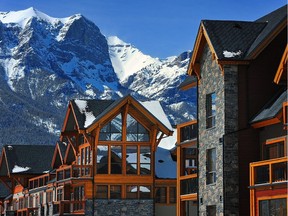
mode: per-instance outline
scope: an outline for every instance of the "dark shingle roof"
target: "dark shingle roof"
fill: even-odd
[[[17,173],[22,174],[39,174],[43,173],[43,172],[51,169],[51,163],[54,152],[55,146],[51,145],[6,145],[4,146],[5,150],[8,164],[8,167],[10,174]],[[18,171],[22,169],[27,171]]]
[[[259,122],[264,120],[268,120],[273,118],[276,117],[276,116],[282,108],[282,106],[283,102],[287,101],[287,90],[281,94],[281,95],[270,100],[261,110],[250,122],[250,123],[254,123]]]
[[[244,59],[250,47],[257,37],[267,24],[265,23],[261,23],[238,21],[227,21],[207,20],[203,20],[202,22],[215,51],[218,59],[226,59],[223,52],[225,51],[232,52],[236,53],[240,51],[241,54],[228,58],[227,59],[235,59],[239,60]]]
[[[85,99],[86,100],[82,100],[87,102],[86,111],[85,113],[83,111],[81,114],[81,112],[75,101],[77,100],[72,100],[71,103],[73,107],[77,120],[77,121],[79,125],[79,129],[85,129],[86,113],[91,111],[95,118],[96,117],[98,116],[104,111],[114,102],[116,101],[112,100],[92,100],[94,99],[89,100]]]
[[[214,49],[219,60],[248,60],[255,49],[280,25],[287,19],[287,5],[286,5],[255,21],[248,22],[244,21],[230,21],[208,20],[203,20],[202,22],[210,40]],[[231,53],[237,53],[239,54],[232,57],[228,57],[223,54],[224,51],[227,51]]]
[[[268,37],[271,32],[272,31],[277,28],[278,25],[284,21],[287,20],[287,5],[284,5],[284,6],[262,17],[255,21],[257,23],[265,23],[267,24],[261,33],[254,42],[251,46],[247,54],[247,56],[251,54],[261,43],[264,40]]]

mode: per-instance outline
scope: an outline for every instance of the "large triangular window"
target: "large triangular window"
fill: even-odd
[[[121,141],[122,139],[122,118],[121,114],[118,114],[113,120],[108,123],[101,129],[100,134],[100,140],[105,141]]]
[[[149,140],[149,131],[134,118],[130,115],[128,113],[127,118],[126,140],[129,141],[144,142],[148,142]]]

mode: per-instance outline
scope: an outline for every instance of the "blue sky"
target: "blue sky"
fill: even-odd
[[[0,7],[0,12],[22,10],[29,7],[33,7],[53,17],[62,18],[78,13],[83,15],[95,23],[100,29],[103,34],[107,36],[115,35],[126,42],[131,43],[143,52],[154,57],[164,58],[169,56],[178,55],[184,51],[193,49],[195,39],[198,29],[201,19],[233,20],[239,20],[252,21],[286,4],[287,0],[185,0],[89,0],[1,0]]]

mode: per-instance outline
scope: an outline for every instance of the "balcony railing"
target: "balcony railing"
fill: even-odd
[[[280,182],[287,182],[287,167],[288,157],[284,157],[280,158],[262,161],[250,163],[250,186],[266,184],[274,184]]]
[[[197,174],[191,174],[193,175],[185,176],[180,177],[180,195],[184,195],[197,193],[198,185],[198,181]]]
[[[63,180],[71,178],[88,177],[92,177],[92,165],[71,165],[59,170],[57,170],[56,173],[57,177],[57,181]]]

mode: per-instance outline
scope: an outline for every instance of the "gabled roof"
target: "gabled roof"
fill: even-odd
[[[282,110],[282,108],[283,102],[287,101],[287,90],[285,90],[285,91],[276,97],[272,98],[261,110],[250,122],[254,127],[258,127],[258,125],[257,123],[270,120],[277,118],[277,116]],[[281,120],[276,119],[276,122],[273,123],[281,122],[279,121]],[[261,126],[260,123],[259,125]]]
[[[1,168],[6,165],[8,171],[7,175],[18,174],[40,174],[51,169],[51,162],[53,155],[55,146],[51,145],[4,145],[3,150],[1,161]],[[2,161],[5,160],[5,163]],[[7,160],[7,165],[6,163]]]
[[[266,23],[265,27],[251,46],[247,54],[247,58],[253,57],[257,52],[260,48],[261,44],[266,43],[274,38],[276,33],[281,30],[285,27],[287,26],[287,5],[285,5],[280,8],[262,17],[255,21],[257,23]],[[275,34],[271,33],[275,31]]]
[[[158,101],[152,101],[140,102],[135,99],[130,95],[124,97],[117,100],[74,100],[70,101],[71,107],[73,112],[67,112],[69,116],[73,113],[77,124],[80,130],[87,130],[88,133],[93,130],[99,122],[103,123],[104,120],[112,115],[119,113],[122,108],[127,104],[130,106],[132,106],[148,119],[153,122],[166,134],[172,134],[173,129],[160,104]],[[68,126],[64,126],[62,131]],[[70,118],[66,116],[66,120]]]
[[[227,21],[207,20],[203,20],[202,24],[213,47],[218,60],[222,60],[226,59],[233,60],[238,59],[236,60],[241,60],[245,59],[247,53],[250,47],[257,37],[267,24],[265,23],[248,22],[238,21]]]
[[[187,76],[183,82],[177,87],[182,90],[186,90],[196,86],[197,84],[197,77],[193,76]]]
[[[115,102],[115,100],[109,100],[87,99],[83,100],[75,99],[70,102],[73,108],[74,113],[80,130],[89,127],[91,124],[95,119],[94,117],[96,117],[103,113],[109,106]]]
[[[60,141],[59,140],[56,144],[54,151],[54,154],[53,155],[51,167],[53,168],[57,168],[62,165],[64,164],[64,160],[66,152],[68,145],[67,143]]]
[[[200,80],[200,68],[199,64],[203,50],[204,45],[207,43],[213,55],[219,65],[232,63],[243,64],[248,64],[250,60],[253,60],[284,28],[287,28],[287,5],[286,5],[255,21],[231,21],[209,20],[202,20],[198,32],[194,47],[193,53],[188,68],[188,74],[191,75],[195,74]]]

